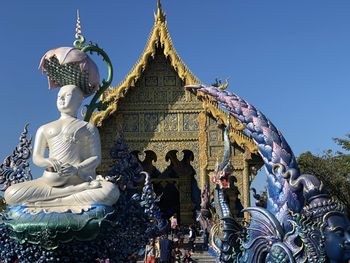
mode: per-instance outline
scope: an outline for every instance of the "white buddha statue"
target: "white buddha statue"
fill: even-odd
[[[5,192],[5,200],[8,205],[22,205],[27,206],[27,211],[38,212],[44,210],[48,212],[63,212],[67,211],[78,212],[89,209],[93,205],[113,205],[118,200],[120,192],[118,186],[112,183],[107,181],[100,175],[96,176],[95,170],[100,163],[101,155],[100,137],[97,128],[91,124],[77,118],[77,112],[84,98],[84,94],[77,86],[71,85],[66,85],[61,88],[58,94],[57,103],[57,107],[62,116],[57,120],[44,125],[39,128],[36,134],[33,152],[33,161],[37,166],[45,168],[43,175],[39,178],[34,180],[12,185]],[[49,150],[48,157],[44,156],[47,146]]]

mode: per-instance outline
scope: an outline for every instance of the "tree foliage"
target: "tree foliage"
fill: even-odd
[[[334,138],[334,141],[346,152],[344,153],[339,151],[335,152],[331,150],[326,150],[320,157],[309,152],[301,153],[297,161],[302,174],[312,174],[316,176],[324,183],[330,194],[340,200],[347,208],[349,215],[350,213],[350,140],[350,134],[348,134],[345,139]]]

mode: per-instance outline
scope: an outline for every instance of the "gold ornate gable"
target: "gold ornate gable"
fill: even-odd
[[[152,30],[150,34],[144,50],[141,56],[132,69],[122,82],[118,86],[111,88],[105,93],[103,101],[108,103],[108,106],[106,110],[95,113],[92,118],[92,122],[97,126],[101,126],[103,121],[116,111],[118,107],[118,101],[125,96],[130,88],[134,87],[135,83],[141,76],[142,72],[146,69],[147,63],[150,57],[154,58],[158,46],[162,47],[165,56],[170,58],[171,64],[178,74],[181,79],[187,84],[199,84],[201,82],[188,68],[177,53],[173,45],[166,23],[166,17],[161,7],[160,2],[158,2],[158,7],[157,14],[155,14],[155,22]]]

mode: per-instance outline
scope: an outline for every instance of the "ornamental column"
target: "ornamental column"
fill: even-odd
[[[246,208],[250,206],[250,179],[249,168],[249,164],[248,160],[252,159],[251,158],[251,154],[249,150],[245,147],[244,158],[243,174],[242,178],[242,182],[243,200],[243,207]],[[244,213],[244,217],[245,219],[249,219],[249,213]]]
[[[200,163],[199,167],[199,171],[200,175],[199,176],[200,180],[199,185],[201,192],[204,191],[205,187],[209,180],[207,173],[207,146],[208,140],[207,135],[206,116],[206,112],[204,111],[199,113],[199,142],[200,154],[199,163]]]
[[[249,164],[247,160],[245,158],[244,162],[243,177],[242,183],[243,183],[242,191],[243,189],[243,204],[244,208],[246,208],[250,206],[250,188],[249,171]]]

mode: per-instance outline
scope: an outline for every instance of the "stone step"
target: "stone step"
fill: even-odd
[[[193,259],[198,262],[202,263],[203,262],[211,262],[216,263],[215,258],[211,257],[209,253],[205,253],[201,254],[194,253],[192,256],[192,260]]]
[[[215,258],[210,255],[207,251],[202,251],[198,252],[194,252],[192,255],[192,259],[199,263],[210,263],[210,262],[214,263],[216,262]],[[138,260],[140,261],[136,261],[139,263],[143,262],[142,260]],[[184,251],[182,249],[182,251],[184,255]]]
[[[195,242],[194,241],[195,248],[197,251],[195,250],[193,254],[192,252],[192,258],[195,262],[200,263],[215,263],[216,261],[216,259],[210,255],[207,251],[203,251],[202,249],[203,245],[203,239],[201,236],[197,236]],[[187,249],[188,247],[188,240],[189,239],[185,238],[184,243],[184,248]],[[136,262],[138,263],[142,263],[143,261],[144,260],[140,260]],[[183,256],[184,254],[184,249],[181,249]],[[171,240],[171,238],[169,235],[169,239]]]
[[[197,263],[216,263],[217,261],[211,257],[212,258],[198,258],[192,257],[193,260]],[[142,260],[138,260],[137,263],[144,263],[144,261]]]
[[[208,252],[194,252],[192,255],[192,259],[199,263],[214,263],[216,262],[215,258],[211,256]],[[136,262],[138,263],[142,263],[144,261],[140,260]]]

